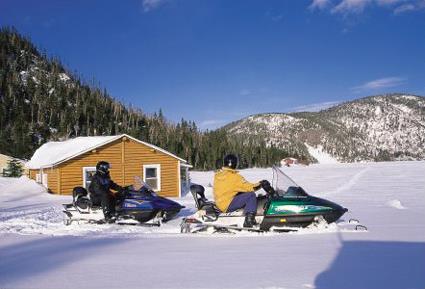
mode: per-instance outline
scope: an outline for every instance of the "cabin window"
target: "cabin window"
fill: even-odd
[[[152,165],[144,165],[143,168],[143,181],[150,187],[155,191],[160,191],[161,189],[161,177],[160,165],[158,164],[154,164]]]
[[[41,183],[41,174],[40,173],[36,173],[36,177],[35,181],[38,183]]]
[[[83,187],[87,189],[88,189],[90,184],[92,180],[92,178],[96,172],[96,167],[83,167]]]

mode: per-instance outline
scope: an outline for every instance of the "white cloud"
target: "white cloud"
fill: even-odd
[[[398,14],[402,13],[416,10],[416,9],[415,5],[414,5],[410,3],[409,4],[405,4],[401,5],[394,9],[394,14]]]
[[[402,2],[406,2],[406,0],[376,0],[376,3],[381,6],[389,6],[397,4]]]
[[[406,3],[399,6],[394,9],[394,14],[399,14],[407,12],[417,11],[420,10],[425,9],[425,0],[420,0],[418,1],[414,1],[410,3]]]
[[[306,111],[311,112],[315,112],[329,108],[341,103],[340,101],[328,101],[330,102],[326,102],[310,104],[306,105],[298,106],[292,109],[293,112],[304,112]]]
[[[307,7],[311,10],[314,10],[319,9],[317,10],[322,10],[326,8],[331,4],[330,0],[313,0],[309,7]]]
[[[396,87],[405,84],[407,80],[407,78],[399,77],[385,77],[387,78],[382,78],[370,81],[363,84],[359,86],[354,87],[351,89],[357,91],[372,90],[386,88]]]
[[[341,14],[345,16],[352,14],[360,14],[364,12],[367,8],[371,7],[375,7],[389,9],[389,8],[393,10],[394,14],[397,14],[425,9],[425,0],[341,0],[337,1],[327,0],[312,0],[311,4],[307,8],[312,11],[319,10],[327,10],[334,14]]]
[[[157,8],[164,4],[167,0],[143,0],[142,2],[143,10],[144,12],[148,12]]]
[[[373,1],[369,0],[342,0],[339,4],[332,8],[331,11],[332,13],[347,14],[358,14],[363,12],[367,5],[368,5]]]
[[[207,129],[215,129],[220,127],[227,123],[225,120],[214,119],[211,119],[207,120],[201,121],[199,125],[200,129],[206,130]]]

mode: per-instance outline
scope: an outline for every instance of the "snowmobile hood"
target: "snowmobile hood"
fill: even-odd
[[[265,215],[277,215],[300,214],[313,214],[318,215],[323,214],[330,213],[334,212],[341,216],[349,210],[333,202],[323,199],[317,197],[309,196],[302,198],[298,197],[292,198],[285,197],[279,196],[281,197],[276,198],[271,201],[267,211]]]

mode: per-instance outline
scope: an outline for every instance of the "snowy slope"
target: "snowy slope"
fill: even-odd
[[[61,224],[60,203],[71,200],[69,196],[55,196],[45,193],[41,187],[28,179],[0,179],[0,288],[7,288],[425,288],[425,181],[423,177],[425,162],[398,162],[393,163],[321,164],[305,167],[292,167],[283,169],[310,193],[333,200],[349,208],[353,212],[343,218],[356,217],[368,226],[369,232],[349,232],[337,226],[327,230],[316,230],[287,234],[184,235],[178,233],[179,219],[157,230],[139,227],[88,225],[66,227]],[[271,169],[249,169],[241,172],[247,179],[254,181],[265,178],[271,179]],[[212,172],[192,172],[192,181],[207,186],[207,194],[211,195]],[[178,200],[188,207],[181,215],[187,215],[193,211],[193,203],[188,195]]]
[[[307,144],[304,145],[307,147],[307,148],[310,155],[316,159],[318,163],[323,164],[338,163],[338,160],[334,157],[324,151],[322,146],[320,145],[316,146],[318,147],[313,147]]]
[[[264,141],[269,145],[285,149],[292,154],[296,154],[308,157],[314,157],[305,145],[316,147],[320,146],[322,150],[334,158],[344,162],[367,161],[412,160],[425,160],[425,97],[402,94],[390,94],[367,97],[340,104],[318,112],[282,113],[269,113],[253,115],[223,127],[227,132],[240,137],[242,141]]]

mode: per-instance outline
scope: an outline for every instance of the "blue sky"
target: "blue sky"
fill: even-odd
[[[211,129],[251,114],[265,112],[286,112],[306,109],[313,110],[346,100],[386,92],[408,92],[425,96],[425,0],[281,0],[277,1],[257,0],[163,0],[107,1],[103,0],[35,1],[1,0],[0,5],[0,25],[12,25],[52,56],[58,56],[72,71],[76,71],[89,81],[93,79],[120,101],[139,107],[146,112],[153,113],[161,108],[168,119],[177,121],[183,118],[195,121],[203,129]]]

